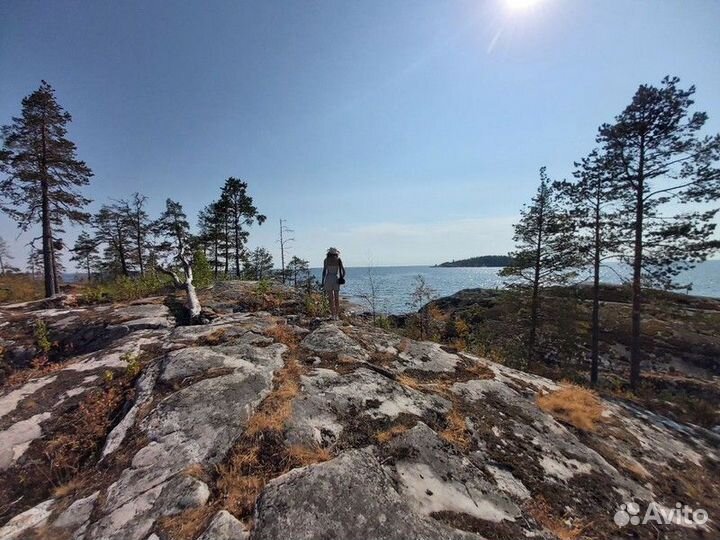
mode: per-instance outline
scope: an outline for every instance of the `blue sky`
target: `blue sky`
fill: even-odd
[[[347,265],[434,264],[442,260],[509,251],[513,222],[536,187],[539,166],[547,165],[551,177],[569,176],[573,162],[591,149],[597,126],[622,110],[640,83],[657,83],[666,73],[680,76],[684,84],[697,84],[697,107],[710,113],[709,131],[720,132],[720,2],[713,0],[540,0],[528,9],[510,9],[509,0],[465,1],[318,1],[88,2],[5,0],[0,6],[0,125],[19,113],[21,99],[46,79],[55,87],[59,101],[73,116],[69,134],[96,175],[87,191],[96,210],[103,201],[140,191],[150,197],[150,211],[156,215],[168,195],[181,202],[194,223],[197,211],[216,197],[226,176],[243,177],[268,222],[251,233],[250,246],[263,245],[277,254],[278,219],[287,219],[296,239],[292,251],[318,265],[329,245],[339,246]],[[15,225],[2,215],[0,234],[13,244],[17,262],[24,262],[28,234],[18,237]],[[71,228],[69,242],[79,233]]]

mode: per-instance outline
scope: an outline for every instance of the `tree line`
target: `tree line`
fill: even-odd
[[[600,125],[595,139],[596,147],[574,165],[573,180],[551,181],[544,167],[540,169],[540,185],[531,202],[522,209],[520,221],[514,227],[517,250],[510,254],[514,262],[502,271],[503,275],[515,278],[515,284],[529,291],[530,316],[527,343],[528,362],[538,360],[537,337],[542,317],[542,290],[547,287],[572,282],[584,268],[591,268],[592,297],[590,357],[592,384],[597,383],[599,370],[600,296],[600,270],[608,260],[621,261],[629,266],[632,303],[630,362],[630,384],[635,390],[640,382],[642,355],[641,331],[644,295],[648,288],[689,289],[692,284],[679,284],[675,278],[720,249],[720,242],[713,237],[716,226],[714,219],[718,211],[713,205],[720,197],[720,134],[703,134],[708,115],[692,110],[695,86],[683,89],[677,77],[665,77],[659,85],[641,85],[626,108],[610,122]]]
[[[104,203],[95,214],[85,211],[91,201],[80,192],[94,176],[90,167],[77,157],[77,146],[67,138],[67,129],[72,117],[58,103],[51,85],[43,80],[40,87],[22,100],[20,115],[2,129],[3,146],[0,150],[0,172],[4,173],[0,185],[0,206],[25,232],[40,224],[40,236],[31,240],[27,266],[32,275],[42,271],[46,298],[58,294],[63,268],[61,254],[66,248],[63,241],[65,224],[86,226],[70,249],[71,259],[86,273],[88,280],[136,276],[143,277],[149,272],[161,272],[171,277],[175,285],[186,290],[191,318],[198,318],[201,309],[193,286],[193,268],[201,258],[202,265],[209,264],[214,278],[227,277],[267,278],[273,271],[272,255],[263,248],[247,250],[250,226],[263,224],[267,217],[259,212],[248,192],[248,183],[232,176],[226,180],[217,199],[199,213],[197,234],[192,234],[190,224],[181,204],[168,198],[164,210],[155,220],[147,212],[147,196],[135,192],[127,198]],[[309,277],[308,262],[295,256],[285,265],[288,238],[282,237],[288,230],[281,220],[282,278],[297,283]],[[4,273],[10,256],[6,242],[0,243],[0,270]]]

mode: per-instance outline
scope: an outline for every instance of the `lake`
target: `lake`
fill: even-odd
[[[499,268],[441,268],[422,266],[379,266],[377,267],[347,267],[346,285],[341,287],[342,295],[357,304],[367,308],[366,304],[359,296],[370,291],[370,275],[375,284],[378,310],[385,313],[396,314],[415,311],[407,305],[410,294],[414,287],[415,276],[422,275],[425,279],[427,285],[435,290],[438,297],[451,295],[462,289],[473,288],[500,288],[504,286],[504,280],[498,276]],[[691,294],[701,296],[720,297],[720,260],[713,260],[704,263],[678,277],[677,283],[692,283]],[[627,274],[620,265],[613,265],[612,269],[608,268],[604,269],[601,278],[603,282],[617,284],[621,282],[617,273]],[[320,280],[321,269],[312,269],[313,274]]]

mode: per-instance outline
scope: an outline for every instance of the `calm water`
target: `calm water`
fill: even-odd
[[[341,289],[343,295],[355,303],[367,307],[367,305],[359,296],[370,291],[370,275],[375,283],[379,311],[395,314],[413,311],[407,304],[414,285],[414,276],[421,275],[425,278],[427,285],[436,291],[436,296],[447,296],[465,288],[501,288],[505,284],[499,276],[497,268],[437,268],[421,266],[404,266],[400,267],[357,267],[347,268],[346,284]],[[705,262],[678,278],[679,283],[693,283],[691,294],[702,296],[720,297],[720,260]],[[602,275],[602,281],[609,283],[621,283],[619,276],[610,269],[605,269]],[[321,269],[312,269],[313,273],[319,280],[321,273]],[[622,269],[615,265],[615,271],[622,274]]]

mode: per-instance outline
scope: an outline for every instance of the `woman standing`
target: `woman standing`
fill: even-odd
[[[339,252],[336,248],[332,247],[328,249],[323,266],[322,279],[321,284],[326,293],[330,307],[333,320],[337,320],[339,316],[339,288],[340,284],[344,284],[345,270],[342,262],[339,256]]]

